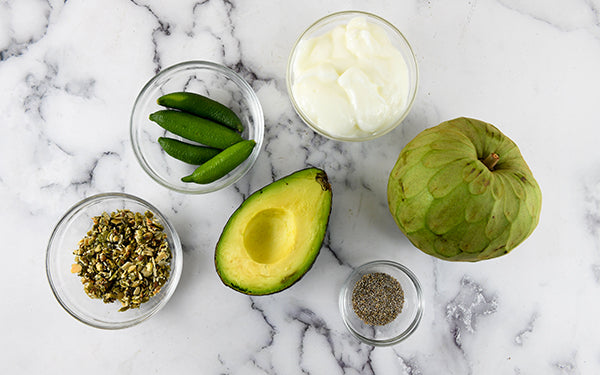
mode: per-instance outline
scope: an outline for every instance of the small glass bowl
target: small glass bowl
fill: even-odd
[[[130,136],[133,150],[139,163],[147,174],[154,180],[165,187],[182,193],[201,194],[220,190],[236,182],[249,171],[257,159],[262,146],[264,130],[264,116],[259,100],[252,88],[242,77],[227,67],[207,61],[188,61],[166,68],[156,75],[143,87],[134,104],[130,120]],[[173,158],[165,153],[157,141],[159,137],[166,136],[187,142],[193,143],[166,131],[147,117],[152,113],[165,108],[157,104],[157,99],[162,95],[178,91],[192,92],[206,96],[225,105],[234,111],[240,118],[244,127],[242,138],[255,140],[256,144],[250,156],[234,170],[220,179],[208,184],[182,183],[181,178],[192,173],[196,167]]]
[[[423,312],[422,291],[419,281],[411,271],[403,265],[392,261],[379,260],[364,264],[353,271],[343,284],[339,297],[339,306],[345,326],[357,338],[363,342],[375,346],[389,346],[399,343],[411,335],[419,325]],[[377,272],[385,273],[396,279],[400,284],[404,293],[404,301],[402,310],[394,320],[386,325],[376,326],[366,324],[358,317],[353,308],[352,301],[352,296],[355,285],[363,275]]]
[[[359,11],[343,11],[328,15],[318,20],[306,29],[299,37],[293,47],[287,62],[286,79],[288,95],[296,112],[308,126],[316,132],[330,139],[341,141],[365,141],[381,137],[396,128],[404,119],[410,111],[416,96],[418,81],[418,69],[415,56],[409,43],[402,33],[393,25],[381,17],[370,13]],[[338,26],[347,24],[354,17],[364,17],[367,21],[380,27],[385,31],[392,44],[400,51],[406,63],[408,71],[408,93],[406,106],[391,125],[375,132],[353,137],[338,136],[331,134],[314,122],[302,108],[295,97],[292,88],[295,80],[294,63],[297,56],[299,44],[304,41],[324,34]]]
[[[68,313],[78,320],[93,327],[105,329],[118,329],[130,327],[147,319],[160,310],[167,302],[173,294],[179,281],[183,265],[183,255],[180,240],[173,226],[160,211],[149,203],[137,197],[122,193],[103,193],[84,199],[69,209],[58,222],[49,240],[46,256],[46,270],[48,281],[57,300]],[[123,312],[118,311],[121,306],[118,301],[108,304],[99,299],[92,299],[85,292],[79,276],[71,272],[71,265],[75,263],[75,256],[72,252],[77,249],[79,242],[93,226],[92,217],[100,215],[104,212],[112,212],[118,209],[128,209],[134,212],[143,213],[148,210],[154,213],[155,217],[163,226],[172,253],[170,277],[158,294],[152,297],[138,308],[133,308]]]

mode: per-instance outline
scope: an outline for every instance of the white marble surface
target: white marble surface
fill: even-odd
[[[600,374],[600,188],[600,89],[600,0],[343,1],[100,0],[0,0],[0,182],[2,261],[0,276],[0,374],[133,374],[141,373],[216,374]],[[386,206],[386,180],[401,148],[421,130],[457,116],[476,117],[496,125],[518,143],[542,189],[544,201],[539,227],[521,246],[505,257],[475,264],[452,263],[436,260],[416,250],[396,227]],[[68,207],[86,196],[109,191],[126,191],[150,201],[172,218],[184,245],[184,270],[178,289],[165,308],[149,320],[133,328],[117,331],[95,330],[76,321],[62,309],[52,295],[45,273],[45,248],[53,226]],[[266,138],[260,158],[248,176],[226,190],[201,197],[169,192],[146,176],[135,159],[129,143],[128,122],[131,106],[139,90],[158,70],[192,58],[221,62],[241,73],[257,92],[265,112]],[[403,31],[416,52],[421,78],[415,106],[403,125],[384,138],[360,144],[333,142],[313,133],[296,117],[287,97],[284,78],[287,55],[297,35],[312,22],[333,10],[362,9],[385,17]],[[325,168],[333,184],[334,200],[328,235],[314,267],[299,283],[282,293],[265,297],[248,297],[222,286],[212,264],[213,249],[224,223],[245,196],[275,179],[309,165]],[[338,289],[353,267],[378,258],[397,260],[411,268],[423,283],[425,303],[423,322],[411,338],[391,348],[374,348],[359,343],[344,329],[337,307]]]

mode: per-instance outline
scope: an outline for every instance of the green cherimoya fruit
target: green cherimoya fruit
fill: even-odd
[[[215,265],[218,274],[224,284],[242,293],[253,295],[263,295],[278,292],[289,287],[301,278],[312,266],[320,250],[326,231],[331,210],[332,192],[326,173],[318,168],[309,168],[294,173],[270,184],[249,196],[232,215],[223,230],[215,250]]]
[[[456,261],[477,261],[497,257],[507,253],[527,238],[538,224],[541,207],[541,191],[529,168],[515,143],[492,125],[475,119],[457,118],[421,132],[402,150],[389,178],[388,185],[388,204],[396,223],[414,245],[426,253],[442,259]]]

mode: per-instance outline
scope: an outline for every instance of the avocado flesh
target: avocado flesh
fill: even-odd
[[[310,269],[320,250],[326,231],[331,209],[332,193],[325,171],[315,168],[309,168],[294,173],[270,184],[248,197],[232,215],[223,230],[215,251],[215,264],[217,272],[224,284],[242,293],[254,295],[261,295],[275,293],[287,288],[296,282]]]

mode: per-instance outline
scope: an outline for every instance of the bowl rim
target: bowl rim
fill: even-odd
[[[374,346],[389,346],[394,345],[408,338],[416,329],[420,323],[422,318],[424,306],[422,287],[417,277],[409,268],[402,264],[394,261],[381,259],[368,262],[356,267],[344,281],[340,290],[338,301],[340,311],[344,325],[353,336],[365,343]],[[388,339],[374,339],[364,336],[354,329],[350,323],[346,313],[347,309],[345,304],[346,298],[344,297],[345,293],[353,287],[349,284],[352,279],[364,271],[376,266],[382,266],[380,265],[393,268],[399,271],[408,277],[415,291],[417,303],[416,304],[416,313],[414,318],[405,330],[393,337]]]
[[[317,133],[327,138],[338,141],[353,142],[360,142],[372,140],[380,137],[394,130],[401,124],[411,111],[417,95],[419,84],[419,68],[415,54],[411,44],[402,32],[390,22],[378,15],[366,11],[358,10],[345,10],[329,14],[320,18],[308,26],[296,39],[288,56],[286,70],[286,85],[289,98],[295,111],[307,126]],[[301,109],[294,96],[292,89],[292,68],[298,45],[308,33],[321,24],[331,19],[352,15],[361,15],[381,23],[393,31],[404,43],[406,47],[413,65],[415,78],[414,89],[409,91],[409,99],[406,108],[393,125],[379,132],[363,137],[344,137],[331,135],[313,123],[307,115]]]
[[[187,194],[205,194],[217,191],[223,189],[232,185],[244,177],[247,173],[254,165],[261,150],[264,138],[264,112],[259,99],[256,93],[247,81],[239,74],[227,66],[207,60],[188,60],[171,65],[161,70],[148,80],[139,92],[132,107],[129,119],[129,131],[130,143],[137,161],[142,168],[151,179],[164,187],[177,192]],[[194,68],[211,70],[222,74],[230,79],[244,91],[249,92],[248,100],[256,110],[256,116],[253,115],[256,145],[249,157],[250,162],[232,178],[225,183],[216,184],[200,185],[204,189],[187,189],[176,186],[155,172],[148,164],[145,157],[141,151],[135,133],[134,118],[139,104],[146,94],[158,80],[169,74],[174,74],[186,68]],[[236,170],[239,166],[231,172],[215,183],[223,179]],[[195,186],[190,184],[188,186]]]
[[[165,215],[152,204],[141,198],[131,194],[120,192],[106,192],[93,195],[83,199],[72,205],[59,219],[53,229],[46,247],[46,257],[45,261],[46,275],[51,291],[61,307],[70,315],[80,322],[91,327],[108,330],[116,330],[131,327],[145,321],[163,308],[174,293],[180,280],[183,267],[183,251],[179,235],[172,224]],[[111,199],[119,199],[130,200],[142,205],[159,217],[163,226],[168,229],[175,247],[172,251],[176,253],[175,263],[172,263],[171,270],[171,274],[168,283],[169,287],[161,301],[144,315],[118,323],[107,323],[94,318],[86,319],[75,312],[63,298],[54,281],[51,263],[51,256],[53,243],[55,242],[60,229],[64,227],[78,210],[94,202]],[[163,288],[168,285],[166,283]]]

